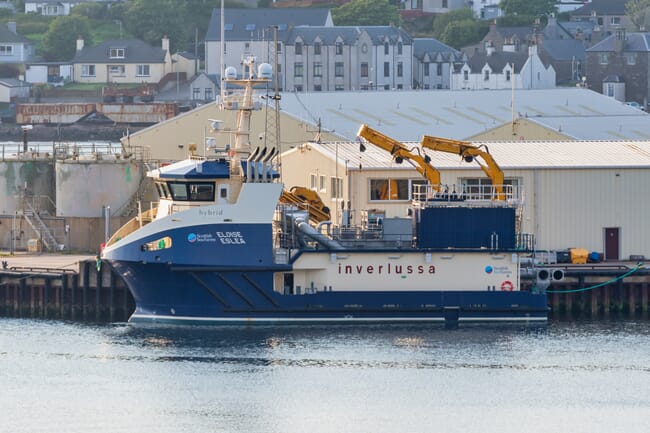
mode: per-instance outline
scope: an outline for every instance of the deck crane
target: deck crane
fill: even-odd
[[[486,146],[485,151],[469,142],[424,135],[421,144],[422,147],[436,151],[451,153],[460,155],[464,161],[469,162],[476,160],[482,170],[491,180],[492,184],[495,189],[497,200],[505,200],[505,195],[503,191],[504,176],[503,172],[490,153]],[[479,161],[477,157],[482,158],[484,162]]]
[[[307,188],[298,186],[294,186],[289,190],[283,189],[280,199],[282,203],[295,205],[300,209],[306,210],[309,212],[310,220],[317,224],[318,223],[330,220],[330,209],[326,206],[325,206],[320,197],[316,192]]]
[[[408,160],[414,167],[429,183],[431,187],[437,191],[441,190],[440,181],[440,173],[435,167],[430,164],[431,160],[429,156],[420,154],[419,148],[415,148],[416,152],[410,150],[402,143],[375,130],[364,124],[362,124],[356,136],[364,139],[368,142],[389,152],[396,163],[401,164],[404,160]],[[361,151],[363,152],[365,148],[361,142]]]

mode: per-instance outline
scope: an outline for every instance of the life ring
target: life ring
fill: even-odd
[[[512,282],[510,280],[506,280],[502,282],[501,286],[501,290],[504,291],[512,291],[514,287]]]

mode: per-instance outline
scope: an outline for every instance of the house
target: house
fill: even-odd
[[[225,54],[223,67],[232,66],[242,73],[240,66],[242,56],[255,56],[258,63],[275,63],[279,89],[301,92],[312,91],[340,91],[377,89],[384,90],[412,88],[412,37],[403,29],[392,26],[333,26],[329,10],[305,8],[263,9],[263,11],[246,9],[244,14],[238,9],[227,9],[224,23]],[[220,12],[215,9],[206,38],[206,74],[220,76],[220,22]],[[273,51],[272,42],[275,38],[278,42]],[[277,28],[277,35],[272,30],[273,26]],[[269,57],[278,55],[275,61]]]
[[[546,89],[555,87],[556,77],[553,67],[542,62],[537,53],[537,45],[530,45],[528,55],[517,52],[498,52],[490,50],[485,54],[479,52],[473,56],[459,68],[452,73],[451,84],[452,90],[507,89]]]
[[[233,66],[239,69],[242,55],[255,56],[259,62],[265,62],[274,63],[268,59],[275,51],[270,46],[274,38],[274,29],[277,29],[277,53],[283,53],[286,40],[291,29],[298,26],[309,26],[332,27],[333,23],[331,14],[329,9],[321,8],[227,8],[224,13],[224,52],[223,67]],[[205,39],[205,73],[210,74],[216,74],[221,75],[222,62],[221,55],[221,12],[220,8],[215,8],[212,12]]]
[[[431,38],[413,38],[413,76],[414,88],[427,89],[449,89],[451,84],[451,75],[455,66],[461,65],[468,59],[464,53],[446,45],[435,39]]]
[[[404,1],[400,3],[400,14],[405,17],[416,17],[424,15],[441,14],[450,12],[451,10],[464,8],[468,6],[468,2],[465,0],[429,0],[425,1]]]
[[[24,0],[24,13],[34,13],[47,16],[61,16],[70,15],[71,8],[83,3],[117,3],[122,1],[120,0],[70,0],[66,1],[56,0],[39,0],[35,1],[29,0]]]
[[[649,57],[650,49],[650,33],[628,33],[620,29],[613,34],[587,50],[586,71],[586,83],[589,88],[608,96],[613,97],[622,102],[629,101],[635,101],[643,107],[647,107],[649,97],[648,92],[650,85]]]
[[[140,40],[109,40],[95,46],[86,47],[82,39],[77,39],[77,51],[72,61],[73,69],[73,81],[80,83],[158,83],[167,74],[173,72],[171,58],[169,51],[169,38],[163,37],[161,47],[153,47]]]
[[[569,84],[579,82],[584,74],[585,50],[589,43],[585,36],[583,28],[576,26],[567,28],[568,22],[558,22],[556,18],[552,16],[548,18],[547,24],[537,39],[539,56],[544,63],[552,65],[556,73],[556,84]],[[591,37],[591,32],[589,32],[587,37]],[[586,22],[581,24],[591,24]]]
[[[215,100],[215,96],[219,93],[220,89],[218,76],[214,74],[210,74],[200,73],[191,80],[189,84],[189,90],[190,94],[189,99],[194,102],[212,102]]]
[[[532,26],[506,27],[497,26],[494,22],[489,25],[489,31],[479,43],[471,46],[463,47],[462,50],[470,57],[477,53],[487,53],[488,49],[497,52],[519,52],[526,53],[530,43],[536,40],[536,29]]]
[[[45,84],[53,86],[61,86],[72,80],[72,64],[69,62],[30,62],[25,65],[25,81],[31,84]]]
[[[11,102],[17,98],[28,98],[30,93],[30,84],[20,80],[13,78],[0,78],[0,102]]]
[[[173,68],[173,72],[179,72],[184,73],[186,79],[190,79],[196,76],[199,66],[199,61],[197,57],[192,53],[185,51],[180,51],[171,55],[171,59]]]
[[[34,58],[35,54],[35,44],[28,39],[16,33],[16,22],[11,21],[5,26],[0,24],[0,63],[23,63]]]
[[[611,34],[616,30],[621,28],[630,31],[636,30],[630,19],[626,14],[625,6],[628,1],[618,0],[591,0],[590,2],[570,12],[570,21],[588,21],[592,22],[599,27],[601,32],[605,35]]]
[[[412,85],[412,77],[413,43],[409,34],[402,29],[393,26],[345,27],[311,27],[295,27],[290,30],[285,41],[285,48],[278,58],[280,89],[293,90],[298,92],[311,91],[386,90],[395,90],[410,89]]]

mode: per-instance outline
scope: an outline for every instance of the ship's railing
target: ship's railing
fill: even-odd
[[[515,207],[521,205],[522,201],[522,196],[518,188],[512,185],[502,185],[502,193],[503,199],[499,199],[499,196],[494,185],[461,185],[450,184],[441,185],[440,192],[428,184],[414,184],[412,195],[413,204],[417,207],[459,205],[472,206],[496,206]]]
[[[258,110],[262,108],[262,101],[260,100],[247,101],[246,94],[246,89],[233,89],[227,91],[226,96],[225,94],[222,100],[220,96],[217,96],[217,104],[228,110],[238,110],[247,109]]]
[[[0,160],[51,159],[64,160],[69,159],[90,160],[113,159],[134,159],[142,160],[146,158],[148,150],[141,147],[129,147],[126,151],[119,142],[33,142],[27,143],[26,149],[24,143],[12,142],[0,143]]]
[[[142,211],[140,202],[138,207],[139,209],[138,215],[134,217],[125,224],[120,227],[110,238],[106,243],[106,246],[111,245],[118,241],[152,221],[155,217],[157,210],[157,202],[150,202],[149,209]]]

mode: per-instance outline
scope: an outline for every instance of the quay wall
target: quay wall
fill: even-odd
[[[35,318],[102,322],[122,322],[128,320],[134,309],[133,298],[120,277],[107,265],[103,265],[98,268],[96,261],[84,261],[79,263],[79,270],[40,268],[36,266],[0,269],[0,315],[7,317]],[[38,264],[38,258],[33,263]]]
[[[101,244],[105,241],[105,219],[100,217],[89,218],[79,217],[42,217],[59,243],[64,245],[64,251],[98,253]],[[11,251],[12,233],[14,237],[13,241],[14,251],[27,251],[30,240],[37,239],[39,235],[22,217],[13,215],[0,215],[0,251]],[[117,231],[120,227],[131,219],[130,217],[111,217],[109,223],[109,236]]]

